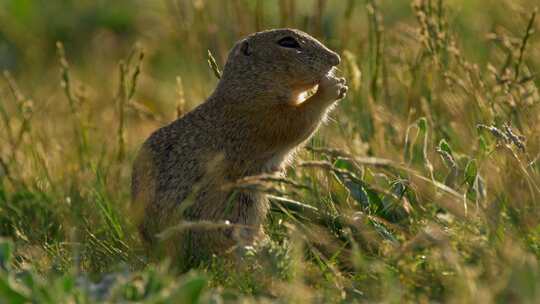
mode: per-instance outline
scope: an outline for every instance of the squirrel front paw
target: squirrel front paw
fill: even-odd
[[[345,78],[332,76],[330,75],[326,75],[321,80],[318,87],[317,94],[322,98],[329,101],[334,101],[339,100],[345,97],[348,89]]]

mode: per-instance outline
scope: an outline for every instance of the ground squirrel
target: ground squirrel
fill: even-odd
[[[183,263],[194,262],[215,253],[222,252],[240,242],[251,243],[262,233],[261,225],[268,211],[268,202],[263,194],[253,191],[233,191],[223,186],[245,177],[281,171],[296,149],[315,132],[335,102],[344,97],[347,90],[345,79],[334,76],[335,66],[340,63],[340,57],[314,38],[301,31],[293,29],[275,29],[252,34],[236,43],[230,52],[220,80],[215,90],[206,101],[184,116],[154,132],[143,145],[134,163],[132,179],[132,192],[134,207],[141,210],[140,231],[149,248],[156,244],[156,234],[181,221],[228,222],[243,229],[230,228],[190,229],[179,232],[167,246],[167,254],[184,257]],[[318,90],[303,102],[299,102],[299,96],[307,90],[316,86]]]

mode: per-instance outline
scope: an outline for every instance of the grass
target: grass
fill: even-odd
[[[74,303],[119,302],[169,303],[220,302],[427,302],[534,303],[540,295],[540,183],[538,121],[540,115],[537,71],[540,67],[540,41],[535,33],[540,21],[530,1],[374,1],[239,1],[215,2],[201,1],[126,2],[103,3],[15,1],[0,3],[0,67],[4,69],[0,92],[0,262],[0,302]],[[238,250],[239,266],[217,257],[210,262],[185,274],[174,273],[174,261],[148,262],[131,218],[129,182],[132,159],[147,134],[202,102],[215,85],[227,51],[242,35],[267,27],[295,26],[314,34],[342,55],[341,72],[349,82],[349,94],[332,114],[332,120],[306,145],[284,179],[248,179],[242,187],[256,187],[272,196],[272,210],[264,227],[272,240],[261,247]]]

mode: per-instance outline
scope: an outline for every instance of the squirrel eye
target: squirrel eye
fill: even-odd
[[[279,40],[278,43],[280,46],[290,48],[300,48],[300,47],[299,43],[292,37],[288,36]]]

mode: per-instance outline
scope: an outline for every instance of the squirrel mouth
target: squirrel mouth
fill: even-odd
[[[319,81],[312,81],[294,85],[291,89],[291,93],[289,103],[289,105],[296,106],[300,105],[308,99],[317,92]]]
[[[304,102],[316,93],[318,89],[318,84],[316,84],[306,90],[300,92],[297,97],[294,101],[294,104],[297,105],[301,104]]]
[[[296,92],[291,100],[290,104],[296,106],[300,105],[316,93],[318,89],[320,81],[326,76],[331,77],[337,77],[336,74],[337,69],[334,65],[324,72],[318,80],[309,82],[299,85],[295,92]]]

